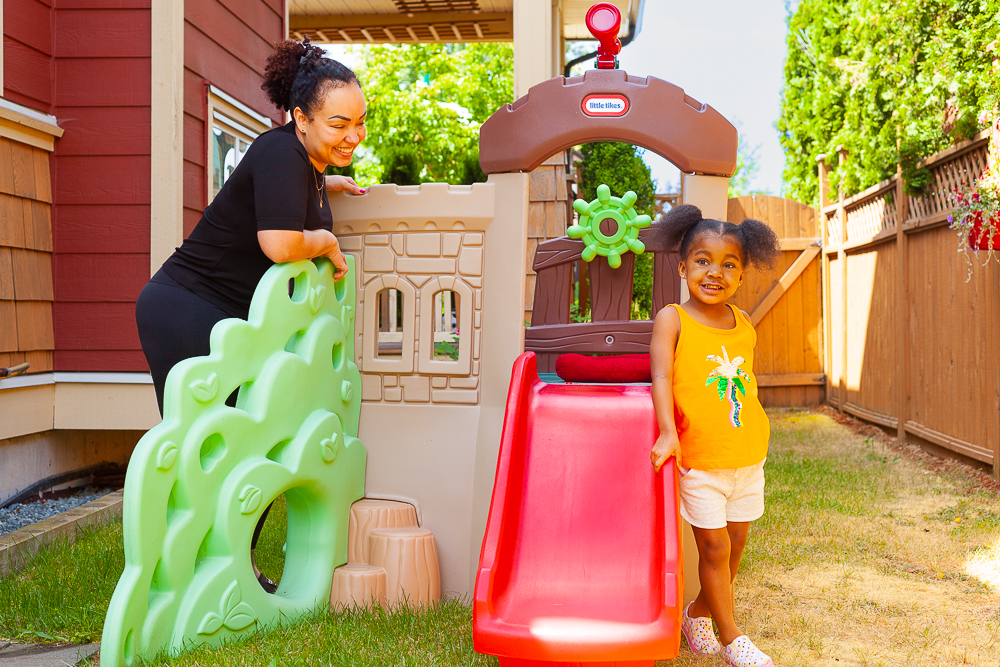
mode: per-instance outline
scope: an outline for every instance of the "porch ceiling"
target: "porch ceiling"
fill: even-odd
[[[298,39],[306,36],[318,43],[420,43],[509,41],[513,39],[513,0],[289,0],[289,33]],[[585,23],[586,12],[595,0],[562,0],[563,14],[563,36],[567,39],[591,39]],[[623,22],[620,37],[627,35],[630,23],[637,19],[642,0],[612,0],[623,13]]]

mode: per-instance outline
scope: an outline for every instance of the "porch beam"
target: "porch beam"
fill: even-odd
[[[338,35],[347,43],[362,41],[370,43],[397,43],[405,33],[414,41],[429,42],[459,41],[463,42],[494,41],[513,41],[513,13],[419,12],[410,17],[405,14],[316,15],[290,15],[289,20],[289,30],[294,34],[313,35],[332,43]],[[430,34],[421,40],[418,31]]]

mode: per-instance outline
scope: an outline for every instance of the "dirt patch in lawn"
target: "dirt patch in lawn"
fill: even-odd
[[[767,467],[767,513],[755,524],[737,586],[737,619],[744,631],[781,666],[887,666],[1000,665],[1000,589],[990,583],[989,568],[995,566],[1000,577],[1000,487],[992,478],[957,462],[938,459],[913,446],[902,445],[879,430],[828,410],[770,412],[773,439]],[[684,645],[679,659],[659,665],[724,665],[719,658],[694,658]]]

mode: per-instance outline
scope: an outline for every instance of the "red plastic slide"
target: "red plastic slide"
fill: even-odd
[[[620,665],[652,667],[655,660],[676,657],[679,647],[683,584],[676,467],[673,458],[655,475],[648,456],[658,431],[648,386],[612,385],[546,384],[537,377],[535,354],[528,351],[516,360],[509,390],[496,478],[474,593],[474,645],[477,652],[497,655],[503,667],[541,667],[545,665]]]

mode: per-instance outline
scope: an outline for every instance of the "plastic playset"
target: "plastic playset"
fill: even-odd
[[[114,667],[203,644],[214,644],[295,619],[320,605],[435,604],[442,594],[473,599],[475,650],[497,656],[504,667],[627,665],[648,667],[678,654],[682,603],[697,592],[694,548],[679,514],[674,462],[655,475],[647,457],[657,432],[648,383],[625,383],[606,356],[585,372],[598,383],[567,382],[554,372],[561,353],[620,355],[648,352],[652,321],[629,319],[634,253],[654,253],[654,311],[682,297],[675,256],[651,242],[649,217],[635,214],[635,194],[599,188],[597,200],[574,202],[579,218],[564,237],[539,244],[532,263],[537,275],[531,327],[523,327],[529,173],[557,152],[587,141],[622,141],[642,146],[667,158],[684,172],[684,201],[724,219],[728,177],[735,171],[737,130],[716,111],[663,80],[630,76],[617,68],[619,13],[613,4],[597,3],[588,14],[588,25],[601,42],[595,71],[545,81],[494,114],[481,128],[480,161],[489,181],[473,185],[372,186],[364,196],[332,196],[335,228],[352,270],[336,284],[328,260],[275,265],[258,284],[247,321],[227,319],[212,329],[210,355],[179,362],[167,379],[163,422],[144,435],[129,462],[124,507],[126,567],[109,607],[102,644],[102,662]],[[268,595],[256,581],[248,546],[264,508],[284,493],[288,509],[285,567],[278,590]],[[591,262],[592,322],[570,322],[570,270],[574,261]]]

